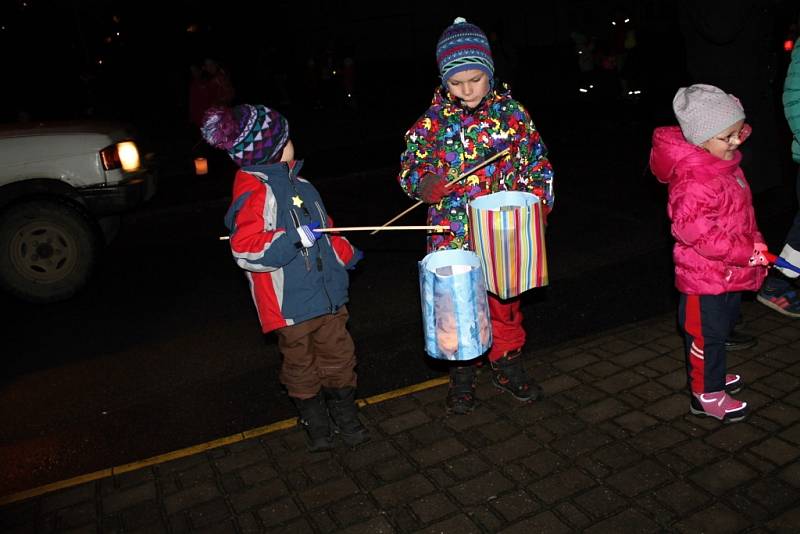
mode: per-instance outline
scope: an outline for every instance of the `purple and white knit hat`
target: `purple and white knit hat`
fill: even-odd
[[[209,108],[205,113],[202,121],[201,132],[203,138],[210,145],[227,151],[232,160],[242,167],[270,163],[278,161],[289,138],[289,128],[287,120],[279,113],[262,105],[241,104],[232,108],[218,107]]]
[[[491,79],[494,75],[494,65],[489,42],[483,31],[477,26],[467,22],[464,18],[459,17],[455,19],[454,23],[443,31],[438,41],[436,49],[436,57],[439,71],[444,84],[450,77],[459,72],[472,69],[483,70]]]
[[[739,100],[735,97],[714,86],[705,84],[695,84],[688,87],[683,87],[678,90],[673,100],[673,110],[686,140],[695,145],[700,145],[722,131],[739,121],[745,119],[745,113]]]

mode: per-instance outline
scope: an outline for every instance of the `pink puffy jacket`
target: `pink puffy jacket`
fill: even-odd
[[[712,295],[741,290],[758,290],[767,273],[766,267],[748,265],[756,242],[764,242],[755,219],[750,188],[739,165],[742,155],[737,151],[733,160],[725,161],[686,141],[678,126],[655,128],[650,157],[650,168],[659,181],[669,185],[668,214],[672,222],[671,230],[676,242],[673,252],[677,289],[684,294]]]

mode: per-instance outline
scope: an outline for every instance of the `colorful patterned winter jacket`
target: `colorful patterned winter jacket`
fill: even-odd
[[[765,242],[758,229],[753,209],[751,192],[740,166],[741,154],[737,151],[731,161],[725,161],[686,141],[678,126],[655,128],[649,166],[659,181],[668,184],[668,214],[672,222],[671,231],[676,241],[673,251],[677,289],[682,293],[696,295],[713,295],[742,290],[758,290],[767,273],[766,267],[748,265],[756,242]]]
[[[341,235],[325,233],[311,248],[302,248],[296,228],[317,221],[323,228],[333,224],[315,187],[298,175],[302,162],[301,161],[246,167],[237,171],[233,188],[232,202],[225,217],[225,223],[230,231],[230,245],[235,262],[245,271],[264,333],[333,312],[347,303],[349,278],[346,269],[353,267],[362,255]]]
[[[430,225],[449,225],[451,233],[433,234],[428,237],[428,251],[452,248],[468,248],[467,204],[470,200],[483,195],[504,190],[516,190],[534,193],[541,198],[548,211],[552,209],[554,200],[552,167],[546,156],[546,148],[526,109],[505,89],[492,90],[474,110],[466,109],[445,90],[438,89],[429,108],[405,134],[406,150],[401,156],[401,171],[397,179],[406,194],[414,199],[419,199],[418,187],[420,178],[429,172],[450,180],[506,148],[511,147],[510,156],[500,158],[453,186],[439,203],[429,206],[428,219]]]

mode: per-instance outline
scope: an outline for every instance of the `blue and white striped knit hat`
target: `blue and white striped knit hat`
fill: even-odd
[[[474,69],[482,70],[492,79],[494,75],[494,65],[489,42],[485,34],[479,27],[469,23],[464,18],[458,17],[453,24],[444,30],[438,41],[436,51],[437,62],[443,83],[447,82],[450,77],[459,72]]]

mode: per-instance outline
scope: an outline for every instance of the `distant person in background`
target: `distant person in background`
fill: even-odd
[[[191,64],[188,97],[188,107],[189,121],[195,128],[199,128],[202,124],[202,120],[205,110],[212,106],[213,102],[211,96],[208,78],[202,68],[202,67],[196,64]]]
[[[773,2],[760,0],[680,0],[677,4],[685,44],[687,69],[690,83],[704,83],[724,88],[737,96],[748,111],[748,120],[757,135],[742,148],[742,168],[747,175],[754,193],[758,193],[780,185],[782,169],[777,151],[780,145],[778,137],[778,112],[776,108],[776,48],[774,42],[775,11]]]
[[[638,98],[636,91],[641,91],[643,83],[643,60],[639,44],[638,21],[625,11],[620,10],[615,18],[616,26],[619,30],[619,74],[623,98]]]
[[[690,413],[697,415],[707,415],[725,422],[739,421],[748,415],[748,404],[730,396],[742,387],[740,375],[727,373],[727,342],[740,315],[741,292],[757,291],[766,276],[768,262],[763,253],[767,248],[757,226],[750,188],[739,164],[742,158],[738,149],[751,133],[742,106],[736,98],[711,85],[697,84],[678,90],[673,100],[673,110],[680,126],[657,127],[653,133],[650,168],[659,181],[668,185],[668,210],[674,244],[675,284],[680,294],[678,317],[684,336],[684,345],[690,396]]]
[[[796,284],[798,277],[796,272],[782,268],[773,268],[757,296],[759,302],[784,315],[796,318],[800,317],[800,298]],[[794,44],[790,63],[784,84],[783,97],[784,114],[791,130],[793,137],[791,148],[793,161],[800,164],[800,38]],[[796,188],[798,204],[798,211],[786,237],[780,256],[796,266],[800,266],[800,168],[796,180]]]
[[[506,190],[529,192],[540,197],[546,215],[552,208],[554,199],[552,167],[547,157],[547,150],[526,108],[512,97],[510,90],[496,79],[492,54],[488,39],[480,28],[459,17],[441,34],[436,47],[436,56],[442,83],[435,91],[431,105],[405,134],[406,149],[402,154],[398,182],[408,197],[428,203],[428,225],[449,225],[449,234],[433,234],[428,237],[428,251],[469,248],[468,202],[480,196]],[[528,374],[523,364],[526,336],[519,297],[503,300],[490,293],[488,298],[493,337],[493,344],[487,355],[494,385],[521,401],[535,400],[541,396],[542,389]],[[450,367],[450,384],[446,400],[447,412],[466,415],[475,409],[476,368],[480,359]],[[511,150],[508,156],[475,172],[469,179],[446,188],[449,180],[506,148]]]
[[[233,102],[235,98],[235,90],[228,74],[217,61],[211,58],[206,58],[203,65],[203,69],[207,77],[208,83],[209,98],[214,106],[230,106]]]

